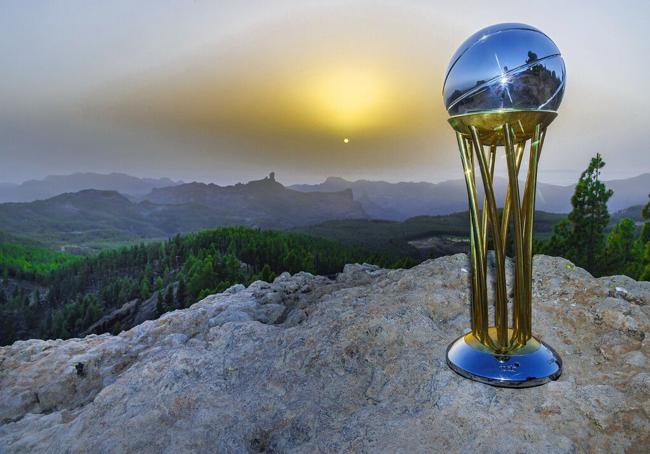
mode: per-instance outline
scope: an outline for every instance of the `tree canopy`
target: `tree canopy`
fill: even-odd
[[[81,334],[105,314],[120,307],[131,300],[143,301],[155,295],[157,314],[187,306],[210,294],[222,291],[237,283],[248,284],[259,279],[270,281],[277,275],[285,271],[293,273],[300,271],[329,275],[339,272],[346,263],[367,262],[386,267],[415,265],[416,260],[391,257],[331,241],[301,234],[239,227],[230,227],[204,231],[183,236],[178,235],[166,241],[143,244],[102,252],[96,256],[65,261],[55,268],[31,276],[47,291],[43,301],[33,302],[29,294],[19,290],[9,297],[9,303],[1,303],[8,297],[0,295],[0,317],[8,326],[0,325],[0,344],[9,343],[25,334],[34,337],[68,337]]]

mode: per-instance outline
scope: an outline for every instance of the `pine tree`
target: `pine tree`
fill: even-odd
[[[157,292],[156,307],[156,312],[158,317],[162,315],[164,313],[163,298],[160,291]]]
[[[641,251],[635,241],[635,231],[636,227],[633,220],[628,218],[624,218],[614,227],[607,237],[606,258],[606,270],[607,274],[625,274],[635,279],[639,273]]]
[[[178,285],[176,291],[176,300],[178,303],[179,307],[185,307],[186,303],[186,285],[185,280],[182,276],[179,280]]]
[[[571,200],[573,208],[567,219],[571,222],[571,231],[568,241],[570,248],[565,256],[578,265],[585,268],[593,274],[598,275],[603,272],[603,260],[606,244],[605,230],[610,218],[607,207],[607,202],[613,194],[599,179],[601,170],[606,164],[599,153],[591,161],[588,167],[582,174],[578,182],[573,196]]]
[[[261,272],[261,280],[265,281],[266,282],[272,282],[275,276],[271,268],[268,264],[265,264],[262,269]]]
[[[552,235],[542,248],[543,253],[550,255],[569,257],[571,254],[570,249],[570,239],[572,231],[571,223],[568,218],[564,218],[559,223],[554,226]]]
[[[639,267],[639,280],[650,280],[650,201],[642,208],[642,216],[645,222],[644,223],[641,234],[638,240],[639,245],[638,245],[641,250],[641,257]]]
[[[642,263],[642,269],[640,273],[639,280],[646,280],[650,281],[650,240],[646,245],[644,249]]]
[[[153,283],[153,273],[151,265],[147,263],[144,274],[143,279],[150,287]],[[138,249],[139,253],[139,257],[135,260],[136,262],[141,261],[146,261],[146,250],[144,245],[140,245],[142,246]]]
[[[169,285],[166,291],[164,300],[165,308],[167,311],[175,308],[174,299],[173,285]]]
[[[641,214],[644,221],[640,237],[639,236],[639,241],[644,245],[650,241],[650,201],[642,208]],[[650,197],[650,193],[648,196]]]
[[[219,276],[214,269],[213,260],[212,256],[208,255],[202,260],[197,261],[190,271],[187,287],[188,297],[195,298],[199,296],[203,290],[213,289],[217,284],[219,280]]]
[[[151,291],[148,280],[145,278],[143,278],[142,281],[140,288],[140,299],[144,300],[149,298],[151,294]]]

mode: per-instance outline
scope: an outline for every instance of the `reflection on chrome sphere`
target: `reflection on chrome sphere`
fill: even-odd
[[[451,116],[474,112],[504,109],[535,109],[556,111],[560,105],[564,91],[566,76],[564,62],[559,50],[552,40],[538,29],[525,24],[508,23],[494,25],[483,29],[468,38],[460,47],[453,56],[446,73],[443,91],[445,106]]]

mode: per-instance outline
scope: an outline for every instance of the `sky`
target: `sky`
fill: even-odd
[[[80,171],[121,172],[144,177],[165,177],[227,184],[261,178],[271,171],[285,184],[319,182],[328,176],[389,181],[440,181],[461,176],[457,147],[442,100],[442,83],[449,59],[464,39],[485,26],[502,22],[523,22],[539,28],[554,40],[561,51],[567,67],[567,86],[559,115],[548,131],[540,166],[540,181],[561,184],[573,184],[593,154],[600,152],[607,163],[604,179],[623,178],[650,171],[650,151],[646,137],[650,118],[650,90],[645,89],[650,68],[650,7],[647,2],[497,1],[411,1],[146,1],[113,0],[109,2],[4,0],[0,4],[0,182],[15,182]]]

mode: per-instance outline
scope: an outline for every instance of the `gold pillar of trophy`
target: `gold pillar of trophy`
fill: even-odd
[[[531,312],[532,288],[532,255],[534,210],[538,164],[547,127],[556,116],[556,112],[533,110],[516,110],[466,114],[452,117],[448,120],[456,132],[467,189],[469,205],[472,278],[471,335],[476,342],[497,353],[506,354],[526,347],[532,337],[532,316]],[[508,184],[503,210],[498,210],[493,185],[494,171],[498,158],[503,152],[508,176]],[[509,306],[506,285],[506,244],[510,234],[514,244],[515,271],[514,276],[514,298]],[[489,318],[488,290],[487,285],[488,241],[494,250],[495,271],[494,319]],[[519,171],[527,150],[528,169],[523,188],[519,186]],[[483,189],[484,197],[480,205],[476,179]]]
[[[468,193],[470,226],[471,264],[471,331],[451,344],[447,352],[447,361],[450,367],[462,376],[493,385],[507,387],[526,387],[539,385],[558,378],[561,373],[561,360],[554,350],[532,336],[532,276],[533,228],[538,164],[548,125],[556,118],[556,112],[540,110],[511,110],[505,109],[452,116],[448,121],[455,130]],[[493,185],[495,168],[501,157],[505,157],[508,182],[503,208],[499,210]],[[506,284],[506,245],[510,237],[514,246],[514,273],[512,298],[510,301]],[[494,287],[492,312],[488,296],[488,249],[494,250]],[[519,175],[523,160],[527,160],[526,176],[521,187]],[[483,191],[482,200],[479,200],[479,184]]]

